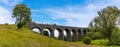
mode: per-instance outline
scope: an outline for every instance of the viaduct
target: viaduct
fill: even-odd
[[[28,26],[31,30],[35,28],[39,29],[42,35],[44,31],[42,30],[47,29],[50,31],[50,37],[54,38],[55,37],[54,33],[55,29],[58,30],[59,33],[58,38],[60,40],[64,40],[65,39],[64,36],[63,30],[64,31],[66,32],[66,41],[70,41],[69,42],[73,41],[77,41],[83,37],[84,37],[87,31],[90,31],[86,28],[74,27],[66,26],[62,26],[54,24],[53,25],[47,24],[41,24],[31,23],[26,24],[28,25]],[[72,31],[73,34],[71,34]]]

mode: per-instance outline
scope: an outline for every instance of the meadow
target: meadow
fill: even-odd
[[[45,36],[42,35],[34,32],[30,30],[26,27],[21,28],[23,29],[18,30],[16,25],[12,24],[7,25],[9,24],[1,24],[0,27],[0,47],[110,47],[108,46],[101,45],[101,43],[104,44],[100,41],[93,41],[90,45],[87,45],[81,42],[82,41],[74,42],[68,42],[60,40],[59,40]],[[104,40],[103,41],[104,43]],[[99,43],[100,42],[100,45]]]

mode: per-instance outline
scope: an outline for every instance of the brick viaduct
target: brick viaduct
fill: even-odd
[[[64,40],[65,39],[64,36],[63,30],[64,31],[66,32],[66,41],[77,41],[83,37],[85,36],[83,35],[85,35],[87,31],[90,31],[86,28],[74,27],[66,26],[62,26],[54,24],[53,25],[47,24],[39,24],[33,23],[29,23],[28,26],[31,30],[35,28],[38,28],[40,31],[42,35],[43,33],[44,28],[45,29],[49,29],[50,33],[50,37],[54,38],[55,37],[54,33],[55,29],[58,30],[59,34],[58,39],[60,40]],[[71,33],[72,31],[73,35]]]

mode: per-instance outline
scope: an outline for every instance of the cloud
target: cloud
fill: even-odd
[[[11,24],[14,23],[14,19],[12,19],[11,14],[9,11],[4,8],[5,7],[0,6],[0,12],[1,10],[0,15],[0,24],[9,23]]]
[[[0,15],[0,24],[9,23],[10,24],[14,24],[15,23],[15,19],[14,19],[10,16],[12,16],[12,13],[11,8],[14,8],[12,7],[23,0],[0,0],[0,3],[3,3],[1,4],[0,5],[0,12],[1,10]]]
[[[87,5],[86,7],[76,6],[68,6],[70,7],[66,6],[66,7],[60,8],[49,8],[42,10],[42,12],[39,10],[35,12],[37,12],[44,13],[49,15],[53,18],[50,18],[55,20],[59,19],[67,21],[63,23],[66,23],[61,25],[73,26],[82,27],[86,27],[93,17],[95,17],[95,15],[93,11],[91,11],[95,9],[90,10],[92,9],[88,9]],[[57,24],[62,24],[58,21],[59,23]],[[51,23],[53,23],[52,21]],[[70,9],[69,10],[69,8],[70,8]],[[81,8],[81,9],[80,10],[80,8]],[[89,12],[88,13],[88,11],[89,11]],[[96,11],[95,10],[95,12],[96,12]]]
[[[120,7],[119,5],[120,1],[118,0],[87,0],[86,3],[86,5],[82,5],[82,7],[80,4],[74,5],[75,4],[69,5],[64,6],[66,7],[54,7],[42,9],[38,9],[33,11],[33,13],[36,12],[38,12],[50,15],[52,18],[50,18],[56,20],[59,19],[64,20],[67,22],[63,22],[66,23],[62,25],[72,26],[83,27],[87,27],[90,21],[92,21],[93,18],[97,16],[97,11],[98,11],[108,6],[113,6],[113,5],[118,7],[119,9]],[[58,24],[61,24],[63,23],[61,23],[60,23],[58,20]],[[53,23],[55,22],[50,22]]]
[[[23,1],[24,0],[0,0],[0,2],[8,6],[13,6]]]

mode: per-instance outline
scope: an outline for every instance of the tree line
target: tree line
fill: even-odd
[[[106,6],[108,7],[104,8],[96,13],[99,15],[93,19],[89,24],[89,28],[91,31],[92,32],[100,32],[103,36],[103,37],[108,39],[110,45],[111,44],[116,44],[120,45],[120,40],[116,40],[119,39],[120,39],[120,38],[117,37],[120,36],[120,34],[118,35],[114,35],[118,33],[113,33],[115,32],[119,32],[120,30],[119,31],[120,17],[120,10],[115,6]],[[115,39],[114,40],[114,38],[115,38]]]

